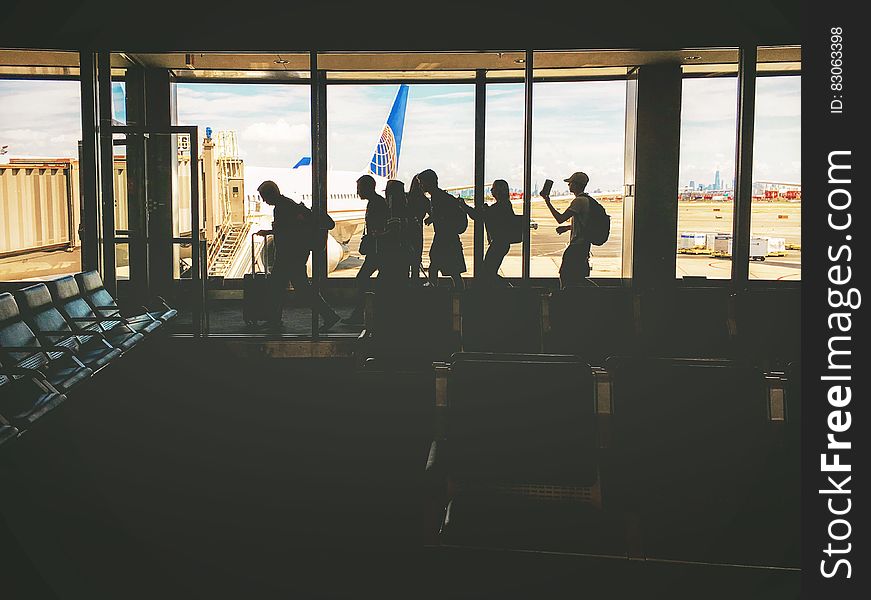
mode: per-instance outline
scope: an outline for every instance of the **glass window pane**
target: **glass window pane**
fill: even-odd
[[[201,182],[200,193],[203,205],[204,231],[208,243],[209,271],[211,277],[240,278],[250,270],[251,232],[271,228],[272,208],[260,201],[256,189],[264,180],[274,180],[284,195],[311,205],[311,182],[310,87],[305,85],[255,84],[180,83],[176,85],[178,124],[198,126]],[[179,138],[179,208],[189,207],[189,148],[185,146],[187,138]]]
[[[731,234],[732,236],[735,145],[737,120],[737,77],[716,77],[712,78],[688,78],[683,80],[682,95],[678,214],[678,247],[676,277],[703,276],[709,279],[727,279],[731,277]]]
[[[564,212],[573,198],[563,180],[579,170],[590,176],[586,191],[600,202],[611,217],[611,233],[605,245],[591,247],[591,277],[622,277],[622,234],[626,83],[622,81],[587,81],[582,82],[535,83],[533,98],[533,144],[532,221],[538,225],[531,233],[531,252],[530,275],[534,277],[558,277],[563,252],[568,244],[570,233],[557,234],[557,223],[538,193],[546,178],[555,181],[551,195],[557,211]]]
[[[797,76],[773,76],[757,78],[753,165],[753,191],[751,215],[751,260],[749,269],[750,279],[776,280],[801,280],[801,78]]]
[[[488,189],[495,179],[503,179],[507,181],[512,199],[512,206],[516,214],[522,214],[524,139],[524,85],[520,83],[504,83],[500,84],[488,83],[487,87],[485,131],[485,180],[487,203],[493,202]],[[499,274],[505,277],[514,277],[518,278],[522,276],[522,244],[516,243],[511,245],[507,256],[503,259]]]
[[[78,143],[81,138],[80,86],[78,81],[0,80],[0,280],[9,281],[43,277],[48,278],[81,271],[80,242],[78,238],[79,212],[79,183]]]
[[[385,163],[386,169],[392,169],[392,157],[375,156],[386,123],[390,118],[392,137],[389,145],[396,148],[395,177],[404,182],[407,190],[414,175],[426,169],[433,169],[439,177],[439,186],[457,196],[469,196],[474,182],[474,86],[470,84],[408,84],[404,112],[401,105],[400,88],[397,84],[337,85],[328,87],[328,212],[337,224],[328,243],[338,256],[328,255],[329,277],[355,277],[364,261],[359,249],[366,203],[356,196],[356,178],[369,171],[373,161]],[[471,276],[473,272],[473,228],[471,224],[461,237],[467,270],[463,275]],[[423,266],[429,265],[429,249],[432,242],[432,226],[424,226]],[[382,195],[388,177],[377,176],[376,187]]]

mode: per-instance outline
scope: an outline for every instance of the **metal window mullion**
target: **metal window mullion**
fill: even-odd
[[[486,70],[478,70],[476,74],[475,87],[475,116],[474,179],[474,205],[477,216],[483,213],[484,198],[486,115]],[[484,223],[482,217],[474,220],[473,263],[474,278],[477,278],[483,263],[484,249]]]
[[[97,232],[99,227],[98,206],[100,193],[98,159],[99,154],[97,100],[96,60],[93,52],[83,51],[79,53],[80,71],[82,141],[80,145],[79,159],[80,171],[80,241],[82,249],[81,267],[83,271],[98,269],[100,264],[100,252]]]
[[[100,218],[103,272],[102,277],[105,287],[113,296],[117,295],[117,275],[116,270],[114,229],[115,225],[114,162],[112,137],[111,92],[111,70],[109,53],[104,51],[96,53],[96,88],[98,123],[99,156],[100,204],[101,211]]]
[[[320,144],[321,140],[320,129],[321,117],[320,112],[321,108],[320,95],[322,91],[320,83],[321,74],[318,70],[316,49],[309,52],[310,60],[310,121],[312,173],[311,191],[312,189],[311,204],[312,212],[319,219],[322,215],[322,211],[326,209],[323,199],[321,172],[323,168],[321,161]],[[317,266],[318,260],[312,251],[312,291],[314,295],[320,293],[320,284]],[[319,336],[319,324],[318,313],[311,302],[311,335],[316,340]]]
[[[532,156],[532,120],[533,98],[533,50],[526,50],[524,85],[525,98],[524,115],[524,149],[523,182],[523,219],[525,224],[522,237],[522,278],[525,283],[529,283],[530,275],[531,235],[530,225],[531,217],[531,178]]]
[[[735,185],[733,208],[732,251],[732,285],[737,288],[745,288],[749,279],[750,237],[752,197],[753,135],[755,117],[756,67],[757,47],[753,45],[739,48],[739,60],[737,106],[738,118],[736,136]]]
[[[197,292],[193,313],[194,335],[198,337],[204,334],[203,319],[206,298],[205,285],[207,278],[202,261],[207,257],[201,251],[200,227],[199,222],[200,207],[199,192],[199,168],[198,135],[197,127],[191,127],[187,134],[189,135],[190,159],[189,167],[191,171],[190,175],[191,239],[191,270],[193,289]]]

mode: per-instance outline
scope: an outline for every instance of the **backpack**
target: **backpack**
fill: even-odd
[[[318,225],[318,220],[312,210],[308,207],[301,203],[294,202],[295,206],[295,218],[296,234],[299,238],[302,246],[311,250],[316,251],[323,245],[322,230]]]
[[[525,223],[524,215],[520,214],[500,215],[498,216],[493,213],[492,205],[485,205],[484,222],[491,239],[500,242],[511,244],[521,242]]]
[[[468,217],[463,207],[459,204],[465,202],[462,199],[454,198],[456,204],[451,208],[450,215],[450,220],[458,235],[463,233],[467,230],[468,224]]]
[[[591,196],[587,195],[590,202],[589,209],[583,233],[584,238],[593,245],[601,246],[608,240],[610,232],[610,217],[600,203]]]

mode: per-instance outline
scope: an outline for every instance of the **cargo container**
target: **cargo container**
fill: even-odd
[[[732,234],[715,234],[712,255],[716,257],[725,258],[730,258],[732,255]],[[764,261],[768,251],[768,239],[763,237],[751,237],[750,244],[750,260],[759,261]]]
[[[773,237],[767,237],[767,256],[786,256],[786,243],[785,238]]]

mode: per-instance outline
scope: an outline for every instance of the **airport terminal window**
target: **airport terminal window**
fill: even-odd
[[[731,275],[731,248],[737,114],[737,77],[684,78],[682,87],[677,246],[678,250],[676,277],[703,276],[709,279],[729,279]]]
[[[474,86],[470,84],[404,84],[405,91],[397,84],[336,84],[327,87],[328,133],[328,187],[327,210],[337,224],[328,241],[328,277],[354,277],[363,263],[359,250],[366,204],[356,196],[356,179],[369,168],[373,160],[383,165],[384,178],[377,177],[379,191],[383,193],[386,178],[394,177],[404,182],[407,190],[414,175],[426,169],[432,169],[438,174],[440,187],[456,195],[467,195],[474,182]],[[471,224],[461,237],[467,270],[465,276],[473,275],[473,228]],[[428,267],[433,227],[425,226],[423,264]],[[376,148],[383,138],[386,151],[376,155]],[[388,122],[392,133],[382,136]]]
[[[551,195],[555,209],[563,212],[572,200],[564,180],[577,171],[583,171],[589,176],[588,193],[598,199],[611,217],[611,235],[604,245],[592,248],[591,277],[622,277],[622,230],[626,83],[622,80],[612,81],[549,82],[535,83],[533,106],[532,221],[539,226],[531,231],[530,277],[558,277],[561,259],[571,233],[556,234],[557,223],[538,194],[541,186],[548,177],[555,182]]]
[[[505,179],[508,183],[515,213],[522,214],[523,208],[524,128],[524,85],[520,83],[487,83],[485,129],[485,189],[488,194],[487,202],[493,202],[489,195],[489,188],[494,179]],[[522,274],[522,244],[512,244],[508,254],[503,260],[500,273],[504,277],[520,278]]]
[[[283,194],[311,205],[311,180],[310,89],[309,85],[271,84],[177,83],[176,87],[178,124],[198,126],[202,206],[209,252],[209,277],[240,278],[250,270],[250,243],[253,232],[271,227],[272,209],[260,200],[256,188],[265,180],[273,180],[278,184]],[[187,217],[181,215],[189,205],[189,151],[187,138],[179,137],[178,209],[174,211],[174,220],[183,231]],[[260,248],[255,254],[260,262],[266,257]]]
[[[81,248],[77,233],[80,213],[79,190],[78,142],[81,138],[80,87],[78,80],[30,80],[0,80],[0,281],[54,277],[79,271],[81,267]]]
[[[753,186],[751,216],[751,260],[749,270],[750,278],[762,280],[801,280],[801,77],[794,76],[759,76],[756,85],[756,107],[754,127]]]

